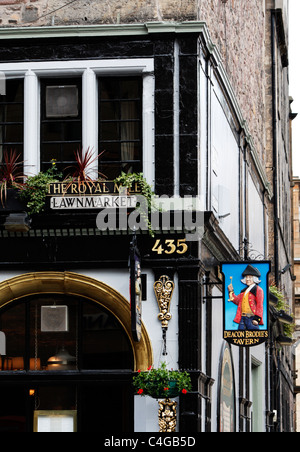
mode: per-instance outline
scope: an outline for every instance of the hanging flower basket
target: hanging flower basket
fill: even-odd
[[[144,396],[150,396],[157,399],[175,398],[181,394],[185,394],[192,389],[191,380],[190,375],[186,372],[167,370],[165,362],[157,369],[151,367],[145,372],[138,371],[138,375],[133,378],[133,384],[137,394]]]

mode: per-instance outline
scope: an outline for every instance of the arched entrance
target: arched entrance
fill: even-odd
[[[0,309],[9,303],[28,296],[53,293],[79,296],[84,297],[101,305],[111,312],[119,321],[122,325],[128,336],[133,349],[135,363],[134,370],[145,370],[152,365],[153,359],[151,343],[146,328],[142,324],[142,340],[138,343],[133,341],[131,335],[130,307],[128,302],[122,295],[112,288],[105,284],[92,278],[87,277],[79,274],[68,272],[38,272],[25,274],[0,283]]]
[[[5,333],[7,342],[7,354],[1,357],[0,386],[1,405],[0,410],[0,431],[28,431],[57,428],[75,428],[75,423],[79,431],[127,432],[133,430],[133,400],[131,388],[132,371],[149,367],[152,363],[152,350],[147,332],[144,327],[141,343],[135,343],[132,339],[130,331],[130,307],[128,301],[112,288],[96,280],[73,273],[46,272],[26,274],[6,281],[0,284],[0,330]]]

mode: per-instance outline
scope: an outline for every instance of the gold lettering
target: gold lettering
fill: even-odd
[[[103,192],[105,193],[109,193],[109,190],[107,186],[106,188],[106,183],[103,183]]]
[[[93,194],[93,191],[94,185],[87,184],[87,185],[89,189],[90,194]]]
[[[80,194],[84,194],[85,193],[87,188],[86,185],[82,184],[78,184],[78,190]]]
[[[119,185],[116,183],[114,183],[114,193],[119,193],[120,191],[120,185]]]
[[[95,189],[94,193],[96,194],[97,193],[102,193],[101,187],[100,183],[97,183]]]
[[[61,186],[60,184],[56,184],[54,185],[53,186],[53,194],[60,194],[61,192]]]

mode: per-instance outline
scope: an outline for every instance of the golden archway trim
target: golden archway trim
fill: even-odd
[[[142,324],[142,337],[139,343],[134,341],[131,334],[131,323],[130,304],[121,294],[106,284],[89,277],[80,274],[69,272],[36,272],[21,275],[0,283],[0,308],[24,297],[32,296],[42,294],[60,294],[71,295],[86,298],[101,305],[113,314],[121,324],[129,337],[134,355],[135,371],[139,369],[144,370],[153,365],[153,353],[150,339],[144,324]]]

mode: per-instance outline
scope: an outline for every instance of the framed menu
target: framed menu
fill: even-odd
[[[77,431],[77,410],[53,411],[48,411],[34,411],[34,432],[45,433],[72,433]]]

